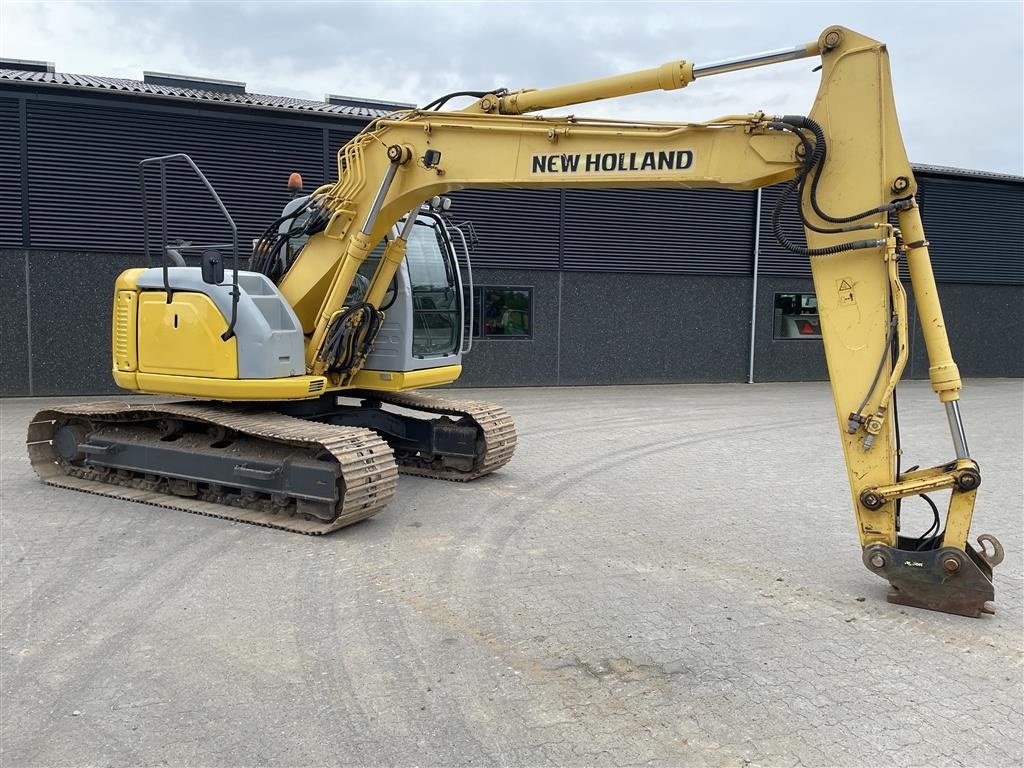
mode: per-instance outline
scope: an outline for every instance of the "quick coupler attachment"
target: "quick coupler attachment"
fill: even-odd
[[[924,551],[912,549],[916,541],[899,536],[897,549],[881,544],[873,544],[864,549],[863,560],[868,569],[889,581],[891,587],[887,597],[887,602],[976,618],[983,613],[994,614],[996,610],[990,602],[995,598],[991,569],[1003,560],[1003,549],[996,538],[985,533],[978,538],[980,551],[968,544],[965,550],[949,547],[940,547]],[[987,553],[986,543],[992,547],[992,554]]]

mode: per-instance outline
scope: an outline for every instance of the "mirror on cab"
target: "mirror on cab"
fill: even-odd
[[[224,267],[223,258],[220,252],[216,250],[211,249],[203,252],[201,258],[201,271],[202,279],[205,283],[214,285],[222,283],[224,279]]]

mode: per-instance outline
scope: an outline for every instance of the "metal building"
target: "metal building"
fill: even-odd
[[[477,338],[460,384],[491,386],[669,382],[726,382],[822,379],[826,374],[808,262],[777,247],[767,225],[778,190],[770,188],[759,193],[706,190],[473,190],[454,194],[456,220],[472,220],[481,241],[473,256]],[[60,395],[114,392],[109,372],[109,304],[114,279],[122,269],[143,264],[138,161],[159,154],[186,152],[203,168],[238,223],[241,243],[257,236],[289,199],[284,182],[293,170],[302,173],[308,190],[336,177],[336,152],[366,121],[395,107],[371,100],[329,96],[322,102],[247,93],[245,84],[146,72],[142,81],[57,73],[49,63],[0,61],[0,296],[3,308],[0,389],[2,395]],[[964,376],[1024,376],[1024,177],[917,166],[922,210],[954,353]],[[215,208],[173,173],[167,180],[172,200],[171,234],[200,239],[219,235]],[[908,376],[927,377],[927,364],[915,317]],[[786,226],[797,236],[800,229],[791,217]]]

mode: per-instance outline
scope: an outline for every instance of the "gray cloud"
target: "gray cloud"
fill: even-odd
[[[327,92],[424,103],[447,90],[540,87],[657,65],[677,57],[702,62],[807,42],[830,24],[843,24],[888,43],[898,107],[910,157],[918,162],[1024,174],[1024,77],[1024,12],[1020,3],[525,3],[32,3],[7,0],[0,7],[0,55],[55,61],[61,71],[139,78],[143,68],[247,81],[250,91],[320,99]],[[818,84],[807,61],[702,80],[679,92],[646,95],[577,108],[576,113],[630,119],[699,120],[737,111],[807,112]]]

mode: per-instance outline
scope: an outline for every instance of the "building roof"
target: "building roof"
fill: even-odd
[[[987,180],[1007,181],[1018,183],[1024,183],[1024,176],[978,170],[932,165],[912,163],[915,173],[931,175],[948,176],[961,178],[966,177]]]
[[[383,116],[395,110],[381,107],[355,106],[282,96],[276,96],[239,92],[237,87],[229,91],[181,87],[120,78],[52,72],[0,69],[0,83],[6,82],[47,87],[94,90],[156,97],[204,101],[244,107],[332,114],[365,119]],[[393,105],[402,109],[405,105]]]

